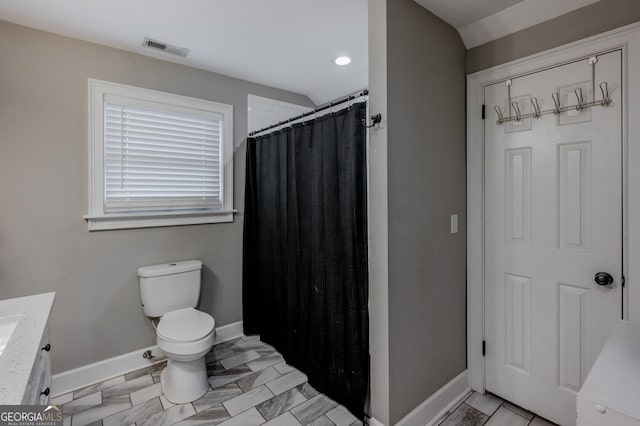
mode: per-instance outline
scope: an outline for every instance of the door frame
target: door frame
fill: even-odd
[[[470,388],[481,393],[485,393],[485,362],[483,350],[485,316],[484,309],[484,122],[481,116],[485,86],[594,55],[620,49],[622,53],[622,79],[623,85],[622,100],[622,156],[623,272],[626,281],[623,290],[623,318],[640,321],[640,284],[634,289],[635,280],[640,281],[640,261],[630,265],[628,259],[638,259],[640,255],[640,219],[633,223],[630,218],[640,218],[640,167],[628,168],[627,164],[640,164],[640,119],[631,120],[627,117],[640,117],[640,78],[628,79],[631,75],[640,76],[640,22],[627,26],[475,73],[467,75],[467,360]],[[495,115],[488,105],[486,111],[486,120],[495,120]],[[639,183],[634,190],[627,185],[629,181]]]

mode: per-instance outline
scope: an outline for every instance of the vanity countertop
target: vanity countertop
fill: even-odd
[[[0,356],[0,405],[8,405],[21,404],[33,366],[41,349],[39,346],[49,318],[55,297],[55,292],[3,300],[0,300],[0,322],[7,317],[17,317],[17,323],[14,331]]]

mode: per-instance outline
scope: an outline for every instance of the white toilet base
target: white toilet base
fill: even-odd
[[[161,373],[161,382],[162,390],[166,398],[171,402],[176,404],[180,404],[192,402],[198,399],[206,393],[209,389],[209,385],[204,356],[194,361],[184,362],[169,359],[167,366]]]

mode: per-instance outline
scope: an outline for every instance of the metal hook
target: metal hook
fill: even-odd
[[[584,100],[582,88],[578,88],[574,90],[574,92],[577,98],[577,101],[578,105],[576,106],[576,110],[581,112],[584,108]]]
[[[531,98],[531,102],[534,111],[532,117],[537,119],[540,118],[541,114],[541,111],[539,103],[537,97],[533,97]]]
[[[603,106],[607,106],[611,104],[612,102],[610,96],[607,82],[601,82],[599,86],[602,93],[602,98],[601,105]]]
[[[498,116],[498,120],[495,122],[499,125],[500,125],[504,123],[504,119],[502,111],[501,111],[499,106],[495,105],[497,106],[494,106],[494,110],[495,110]]]
[[[382,118],[381,114],[376,114],[371,116],[371,124],[369,125],[367,124],[366,119],[362,119],[361,121],[363,126],[366,128],[371,128],[375,126],[377,124],[381,123],[382,119]]]
[[[560,94],[557,92],[556,92],[552,94],[552,97],[555,107],[553,111],[554,116],[555,115],[559,115],[561,112],[560,108],[561,110]]]
[[[513,104],[512,102],[513,109],[514,109],[516,114],[515,119],[516,122],[520,122],[522,117],[522,116],[518,102],[514,102]]]

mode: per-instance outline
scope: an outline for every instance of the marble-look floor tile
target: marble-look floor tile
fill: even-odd
[[[504,401],[502,405],[505,408],[525,418],[530,421],[534,418],[534,414],[518,406],[507,401]]]
[[[274,351],[273,347],[264,343],[257,339],[253,339],[255,340],[243,341],[239,342],[232,346],[231,345],[231,349],[236,352],[241,352],[251,350],[256,350],[263,349],[266,347],[271,348],[271,351]]]
[[[127,381],[149,374],[152,374],[157,372],[161,372],[167,365],[167,361],[166,360],[159,362],[144,368],[125,374],[124,376]]]
[[[441,426],[479,426],[484,424],[488,417],[488,416],[466,404],[462,404],[453,412],[440,423]]]
[[[176,405],[168,400],[163,394],[162,396],[161,394],[160,399],[162,405],[165,410]]]
[[[291,413],[287,412],[271,420],[264,424],[264,426],[299,426],[301,425]]]
[[[273,393],[263,385],[250,391],[226,401],[222,403],[232,417],[273,397]]]
[[[476,392],[473,392],[465,401],[465,403],[477,410],[490,417],[499,407],[502,404],[503,400],[493,395],[488,393],[483,395]]]
[[[62,412],[64,416],[71,416],[75,414],[88,409],[102,404],[102,396],[101,392],[95,392],[95,393],[87,395],[71,401],[67,403],[62,405]]]
[[[127,395],[135,391],[145,388],[154,384],[153,380],[150,374],[136,378],[105,389],[102,391],[104,399],[123,395]]]
[[[202,412],[212,407],[242,394],[242,390],[234,383],[230,383],[228,384],[209,391],[199,399],[192,403],[197,412]]]
[[[530,426],[557,426],[556,424],[549,421],[543,418],[536,416],[535,416],[529,425]]]
[[[121,396],[113,396],[108,399],[103,398],[103,403],[99,405],[80,412],[72,416],[72,426],[85,426],[116,413],[123,411],[131,407],[129,395],[123,395]]]
[[[154,398],[128,409],[104,418],[103,422],[104,426],[118,426],[132,424],[138,422],[158,413],[163,411],[163,408],[159,398]]]
[[[248,362],[246,366],[255,372],[274,365],[284,362],[283,357],[279,354],[275,353],[272,355],[267,355],[255,360]]]
[[[339,406],[327,412],[326,415],[330,420],[338,426],[349,426],[358,420],[354,415],[349,412],[344,406]]]
[[[335,424],[324,415],[319,417],[312,422],[307,425],[308,426],[335,426]]]
[[[117,377],[85,387],[74,392],[74,400],[90,394],[97,392],[124,382],[125,380],[124,376],[117,376]]]
[[[212,388],[215,389],[230,383],[234,382],[239,379],[252,374],[252,370],[245,366],[241,366],[233,369],[226,370],[222,373],[217,373],[209,377],[209,382]]]
[[[237,385],[245,392],[249,390],[271,381],[281,376],[272,366],[267,368],[251,374],[236,381]]]
[[[291,410],[291,412],[301,423],[306,425],[336,407],[338,404],[322,394],[319,394],[306,402],[299,405]]]
[[[228,370],[237,367],[246,363],[260,358],[260,354],[255,351],[251,350],[245,352],[239,353],[233,356],[220,361],[221,365]]]
[[[58,396],[51,399],[51,404],[54,405],[62,405],[69,402],[73,400],[73,392],[71,392]]]
[[[274,365],[274,367],[279,373],[283,375],[291,372],[296,370],[295,368],[290,366],[284,362]]]
[[[307,377],[302,373],[296,370],[269,382],[266,385],[273,393],[277,395],[297,386],[303,384],[307,381]]]
[[[224,426],[255,426],[262,425],[265,421],[264,419],[254,407],[248,410],[219,424],[219,425]]]
[[[300,392],[306,399],[310,399],[318,395],[320,393],[312,387],[309,383],[305,383],[298,386],[297,387],[297,388]]]
[[[220,343],[216,343],[215,346],[216,349],[221,350],[227,348],[229,348],[234,345],[244,340],[240,337],[237,338],[225,341]]]
[[[503,407],[500,407],[495,413],[488,421],[485,425],[488,426],[527,426],[530,421],[521,416]]]
[[[258,335],[253,335],[245,336],[247,335],[243,336],[242,336],[241,340],[245,341],[260,340],[260,336]]]
[[[230,418],[230,417],[226,410],[221,403],[194,415],[176,424],[176,426],[211,426],[216,425]]]
[[[196,414],[195,410],[191,404],[179,404],[158,413],[139,422],[135,422],[137,426],[167,426],[175,424]]]
[[[256,406],[257,409],[266,420],[270,420],[281,415],[281,414],[306,401],[306,398],[296,389],[291,389],[268,400]]]
[[[208,353],[205,357],[207,364],[213,363],[219,361],[229,358],[237,354],[231,348],[223,348],[223,349]]]
[[[159,383],[146,387],[130,393],[131,401],[132,405],[135,406],[144,402],[158,397],[162,395],[162,388],[160,383]]]

